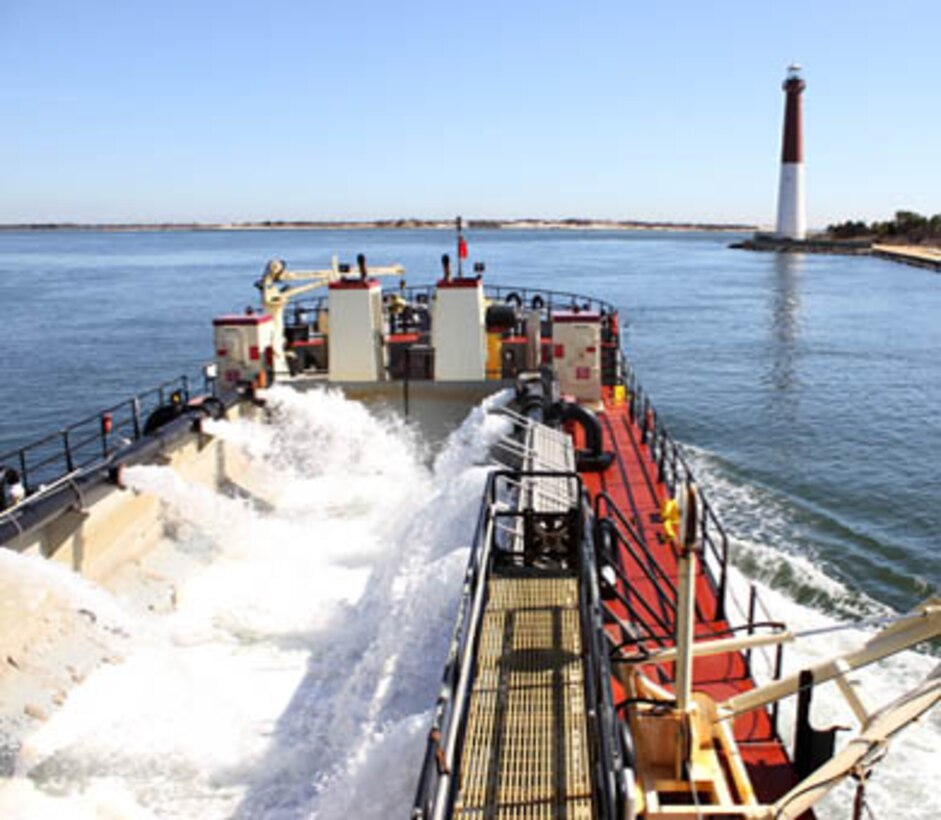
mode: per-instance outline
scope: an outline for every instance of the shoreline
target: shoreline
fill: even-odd
[[[218,223],[183,222],[179,223],[30,223],[0,224],[0,232],[98,231],[103,232],[240,231],[299,230],[454,230],[454,220],[391,219],[386,220],[298,221],[273,221]],[[735,223],[685,223],[581,219],[515,219],[509,220],[467,219],[464,224],[466,230],[545,230],[715,232],[738,233],[752,231],[755,226]]]
[[[905,244],[901,245],[875,244],[871,246],[870,254],[875,257],[912,266],[941,272],[941,248],[933,246],[926,246]]]
[[[941,246],[914,244],[910,242],[888,243],[876,243],[869,239],[861,240],[836,240],[816,237],[800,240],[779,238],[769,234],[756,234],[753,238],[731,244],[728,248],[762,252],[781,253],[865,256],[937,271],[941,271]]]

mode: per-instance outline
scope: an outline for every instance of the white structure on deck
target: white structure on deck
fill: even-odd
[[[601,315],[592,311],[556,311],[553,315],[552,330],[553,358],[562,393],[572,396],[580,402],[592,405],[600,404],[602,396],[601,357]]]
[[[240,382],[256,382],[260,378],[266,386],[268,379],[268,373],[272,367],[276,342],[275,323],[270,315],[266,314],[223,315],[213,320],[217,373],[225,387],[229,388]]]
[[[376,279],[346,279],[329,283],[328,292],[330,332],[329,379],[336,382],[349,381],[373,382],[384,378],[382,334],[383,325],[382,306],[382,287]]]
[[[777,237],[784,239],[803,240],[806,236],[806,215],[804,185],[803,145],[802,128],[802,94],[806,84],[800,76],[800,65],[794,64],[789,67],[787,78],[783,84],[786,97],[782,147],[782,162],[780,176],[776,232]]]
[[[485,327],[485,305],[482,281],[476,278],[441,279],[437,284],[432,331],[435,354],[435,380],[440,381],[476,381],[485,379],[487,358],[487,343]]]

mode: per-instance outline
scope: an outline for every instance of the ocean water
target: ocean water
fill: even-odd
[[[24,747],[0,797],[3,816],[228,817],[401,816],[408,803],[443,660],[483,473],[481,442],[494,431],[478,413],[430,466],[421,444],[403,425],[362,412],[338,398],[284,396],[273,428],[219,427],[277,480],[275,504],[265,512],[182,483],[160,468],[144,468],[132,480],[160,496],[187,567],[172,615],[159,616],[118,600],[109,603],[109,617],[121,622],[113,652],[125,659],[90,676]],[[562,288],[608,298],[623,311],[626,350],[667,425],[689,449],[695,470],[731,532],[740,594],[754,580],[782,616],[806,627],[907,609],[939,588],[941,434],[941,277],[923,270],[849,257],[781,257],[728,250],[729,235],[523,231],[470,233],[471,258],[485,261],[490,282]],[[0,385],[0,452],[171,376],[195,372],[212,354],[211,317],[257,301],[252,283],[272,256],[298,267],[326,267],[335,252],[348,261],[361,251],[375,264],[404,263],[411,283],[431,282],[454,237],[441,232],[277,232],[214,233],[0,233],[0,319],[6,374]],[[903,795],[908,817],[938,817],[941,803],[929,783],[941,734],[941,716],[933,714],[904,740],[870,787],[877,814]],[[876,669],[866,681],[877,702],[928,671],[937,659],[909,652],[894,667]],[[33,578],[36,570],[8,558],[2,571]],[[845,816],[845,791],[830,801],[825,816]],[[842,714],[834,696],[821,707],[828,717]],[[839,645],[866,633],[850,631]]]

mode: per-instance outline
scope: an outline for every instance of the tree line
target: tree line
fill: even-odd
[[[879,239],[901,238],[914,243],[930,240],[941,240],[941,213],[928,217],[915,212],[902,210],[895,213],[894,219],[886,221],[875,221],[869,224],[859,220],[848,220],[844,222],[828,225],[827,234],[834,239],[872,238]]]

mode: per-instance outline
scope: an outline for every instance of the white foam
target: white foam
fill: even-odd
[[[156,820],[156,816],[139,805],[127,785],[117,778],[97,778],[90,782],[87,787],[64,796],[58,796],[42,791],[29,779],[19,777],[10,779],[0,791],[0,816],[7,818],[20,818],[32,820]]]
[[[861,591],[853,589],[827,572],[825,566],[801,537],[803,526],[796,518],[793,505],[767,488],[735,480],[719,463],[713,455],[698,448],[686,446],[693,470],[715,508],[730,538],[731,558],[747,575],[783,592],[811,608],[850,618],[862,618],[888,614],[893,610]]]
[[[372,806],[382,816],[407,814],[417,777],[429,709],[437,692],[487,468],[479,466],[489,439],[504,432],[506,425],[477,409],[430,466],[412,430],[394,419],[381,420],[332,392],[298,393],[275,389],[269,392],[270,426],[247,421],[214,424],[214,432],[244,447],[244,455],[257,469],[285,478],[272,509],[260,510],[249,501],[219,495],[184,481],[167,467],[133,468],[124,476],[131,487],[160,496],[178,549],[200,557],[177,582],[176,611],[151,615],[150,628],[136,632],[124,663],[101,668],[76,689],[62,708],[28,740],[17,762],[17,775],[1,793],[10,816],[212,817],[242,816],[339,818]]]
[[[904,817],[931,820],[941,816],[941,798],[933,784],[937,767],[937,750],[941,741],[941,710],[935,709],[916,724],[906,729],[890,743],[887,758],[875,767],[867,788],[867,798],[877,818],[899,816],[899,809],[904,808]],[[853,674],[851,679],[859,681],[867,703],[874,708],[887,704],[925,679],[939,661],[936,657],[913,651],[907,651]],[[784,655],[784,675],[793,673],[838,654],[860,647],[875,631],[870,628],[850,628],[808,638],[787,646]],[[733,568],[730,574],[731,584],[740,597],[746,596],[748,583],[756,583],[760,596],[775,617],[785,622],[795,632],[841,626],[845,623],[794,601],[781,592],[746,577]],[[834,683],[822,685],[815,694],[812,706],[812,725],[819,729],[835,725],[858,728],[857,721]],[[817,814],[823,820],[847,817],[852,804],[854,783],[847,782],[835,789],[821,804]],[[793,742],[795,699],[782,702],[780,713],[782,735],[790,746]],[[767,679],[771,660],[768,653],[756,653],[753,670],[760,679]],[[840,732],[837,749],[844,745],[854,732]]]
[[[689,447],[693,469],[723,521],[730,538],[734,566],[730,567],[730,595],[741,613],[752,583],[774,619],[784,621],[795,632],[847,625],[858,620],[895,614],[891,608],[829,576],[814,557],[798,552],[789,538],[800,529],[786,501],[766,489],[737,482],[721,469],[711,454]],[[877,817],[899,816],[900,806],[906,817],[927,820],[941,816],[941,795],[933,786],[941,737],[941,710],[936,709],[892,741],[887,758],[875,768],[867,787],[867,799]],[[936,657],[909,650],[854,674],[873,708],[887,704],[921,682],[939,661]],[[875,631],[870,628],[848,628],[800,641],[786,648],[784,674],[795,672],[835,655],[860,647]],[[817,729],[839,724],[855,728],[859,725],[835,684],[821,686],[813,700],[812,723]],[[844,818],[851,812],[854,782],[839,785],[820,805],[816,813],[822,820]],[[789,745],[793,742],[794,698],[781,704],[781,732]],[[773,663],[769,651],[755,652],[754,672],[766,679]],[[854,733],[845,731],[838,736],[838,750]]]
[[[126,616],[110,595],[61,564],[35,556],[19,554],[5,549],[0,551],[0,584],[17,592],[17,616],[24,621],[28,621],[30,617],[50,605],[75,612],[84,611],[94,613],[97,618],[104,618],[111,622],[115,628],[125,628]]]

